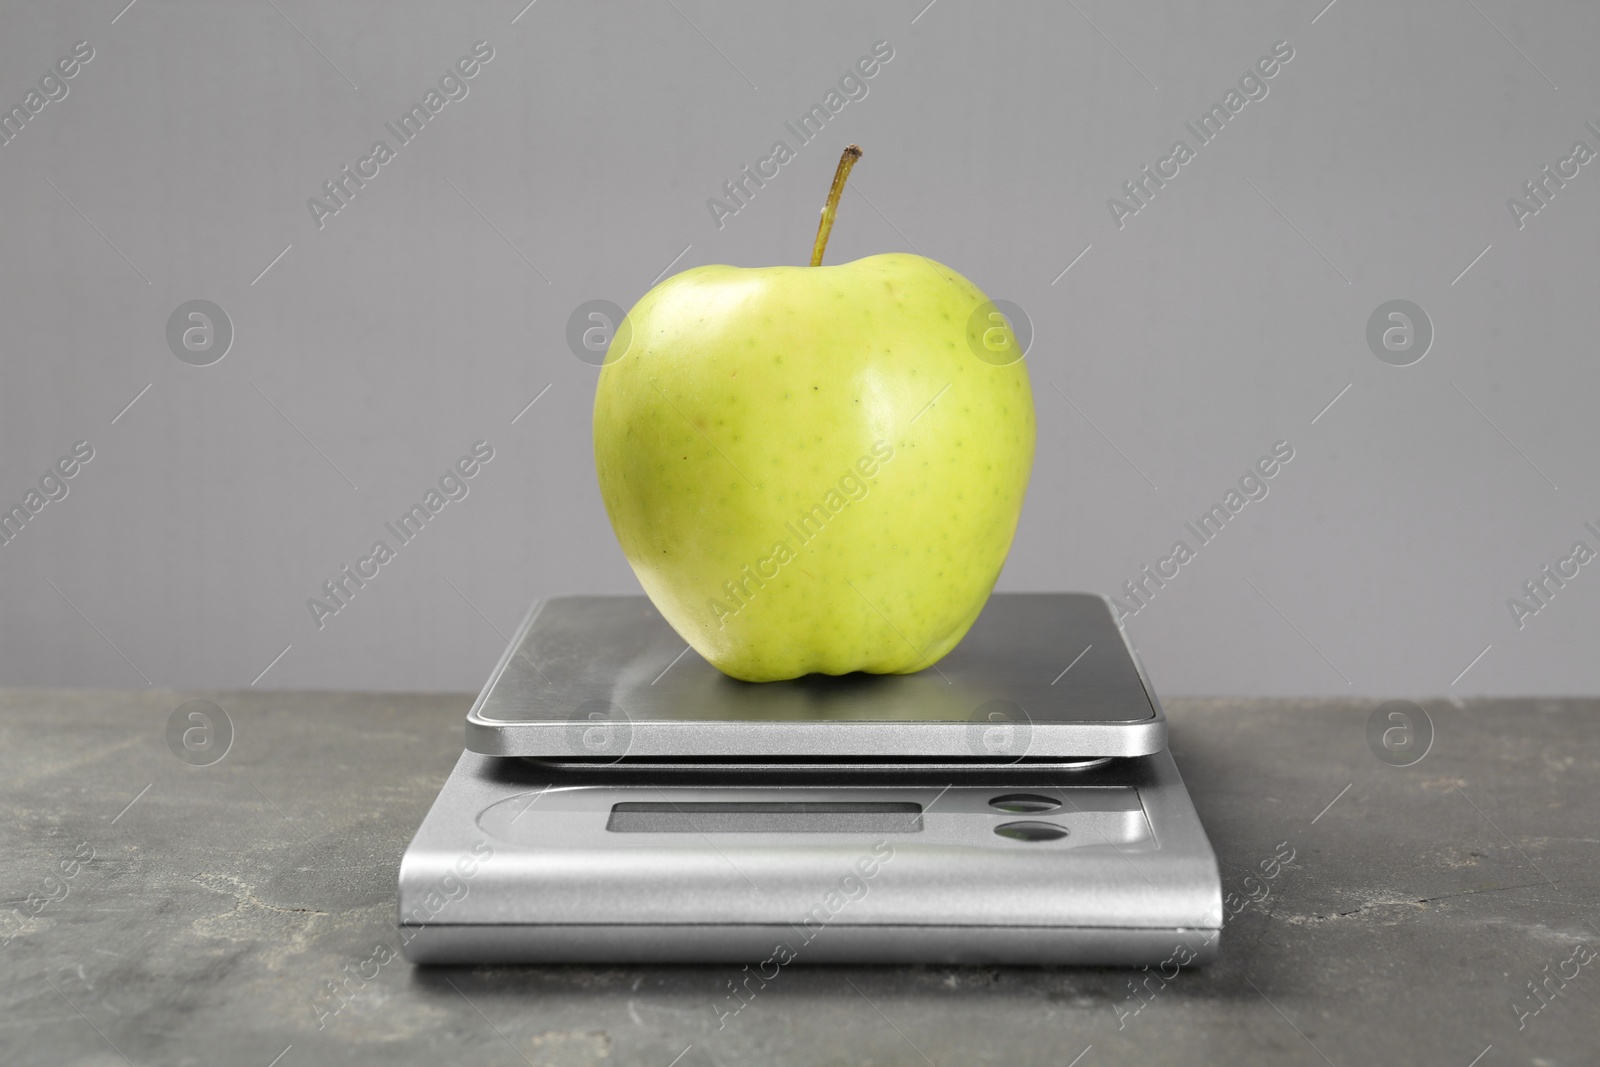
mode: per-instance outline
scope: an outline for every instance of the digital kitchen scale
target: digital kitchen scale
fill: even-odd
[[[646,597],[562,597],[535,604],[467,717],[465,751],[402,859],[398,897],[403,954],[416,963],[667,962],[906,962],[1147,965],[1204,963],[1215,954],[1223,917],[1216,859],[1166,746],[1166,718],[1105,599],[1085,594],[996,594],[956,650],[918,674],[822,676],[759,684],[733,681],[692,652]]]

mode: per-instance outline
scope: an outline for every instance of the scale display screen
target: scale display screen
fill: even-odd
[[[606,829],[613,832],[679,833],[758,832],[779,833],[865,833],[882,834],[917,833],[923,829],[921,804],[910,802],[723,802],[626,802],[613,805]]]

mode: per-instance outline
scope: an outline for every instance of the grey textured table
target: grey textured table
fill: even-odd
[[[1064,969],[787,967],[719,1030],[734,967],[415,968],[395,957],[394,892],[399,856],[459,753],[467,696],[13,692],[0,693],[0,1063],[21,1064],[484,1064],[1007,1064],[1442,1064],[1454,1067],[1600,1062],[1600,963],[1585,945],[1600,949],[1600,700],[1427,704],[1437,735],[1428,757],[1406,769],[1380,763],[1365,740],[1372,703],[1170,701],[1174,752],[1217,850],[1233,905],[1218,964],[1165,981],[1144,972]],[[169,714],[193,696],[213,699],[233,722],[232,750],[213,766],[186,766],[167,747]],[[344,1002],[329,996],[326,984],[352,974]]]

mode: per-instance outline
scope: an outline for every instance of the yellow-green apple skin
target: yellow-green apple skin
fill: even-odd
[[[882,254],[835,266],[744,268],[708,265],[678,273],[646,293],[626,317],[599,376],[593,422],[599,488],[622,550],[651,600],[689,645],[724,673],[748,682],[784,680],[812,673],[908,673],[927,668],[955,647],[983,609],[1009,551],[1027,487],[1035,448],[1035,417],[1028,375],[1009,327],[974,284],[935,261],[910,254]]]

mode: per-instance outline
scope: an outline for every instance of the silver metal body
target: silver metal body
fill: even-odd
[[[1101,599],[1074,595],[996,595],[961,650],[940,663],[947,677],[816,679],[752,686],[726,680],[690,653],[672,665],[683,645],[643,598],[566,598],[535,607],[470,715],[466,751],[402,859],[399,902],[403,952],[416,963],[721,961],[770,970],[794,962],[1190,965],[1214,956],[1222,920],[1220,879],[1212,850],[1165,745],[1165,718]],[[1073,688],[1061,689],[1104,643],[1109,652]],[[686,666],[676,687],[658,688]]]

